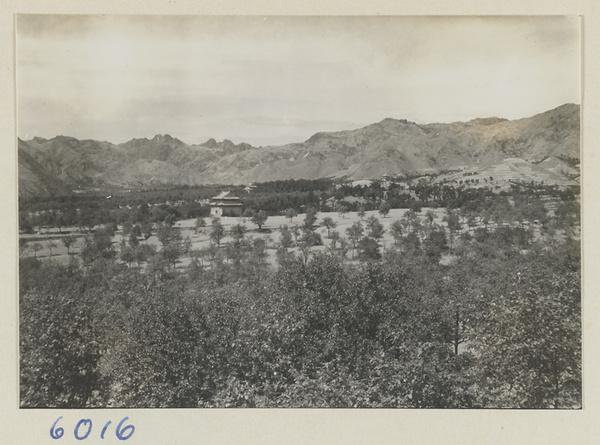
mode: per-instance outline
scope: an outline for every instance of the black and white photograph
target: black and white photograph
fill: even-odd
[[[576,15],[461,16],[109,15],[16,14],[15,68],[18,164],[18,408],[339,408],[582,410],[582,368],[581,177],[582,19]]]

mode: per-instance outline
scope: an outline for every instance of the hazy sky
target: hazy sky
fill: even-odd
[[[204,142],[210,137],[262,145],[304,141],[316,132],[353,129],[390,117],[423,123],[463,121],[478,117],[498,116],[512,119],[530,116],[569,102],[580,103],[580,22],[578,17],[280,17],[94,16],[19,15],[17,22],[17,61],[18,135],[26,140],[36,136],[51,138],[59,134],[121,143],[130,139],[168,133],[190,144]]]

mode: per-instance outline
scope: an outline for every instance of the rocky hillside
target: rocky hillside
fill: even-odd
[[[462,170],[501,174],[514,174],[520,179],[542,180],[562,184],[577,183],[580,146],[580,111],[578,105],[566,104],[555,109],[527,118],[511,121],[495,117],[446,124],[438,123],[422,125],[404,120],[387,119],[360,129],[316,134],[304,142],[280,146],[254,147],[244,143],[237,145],[227,140],[220,142],[211,139],[200,145],[189,145],[168,135],[158,135],[151,139],[135,139],[120,145],[104,142],[59,136],[49,140],[37,138],[27,141],[19,140],[19,193],[24,196],[58,194],[73,190],[107,186],[142,187],[160,184],[205,184],[212,183],[235,184],[282,179],[309,179],[346,176],[353,179],[377,178],[384,175],[439,173]]]

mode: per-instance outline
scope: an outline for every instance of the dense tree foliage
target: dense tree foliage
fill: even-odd
[[[374,216],[363,225],[357,220],[348,234],[357,260],[348,260],[339,246],[347,241],[335,232],[336,242],[321,254],[315,250],[317,213],[313,210],[306,215],[296,241],[289,227],[281,227],[277,267],[267,265],[264,237],[249,238],[245,226],[238,224],[225,233],[217,219],[209,226],[214,242],[207,249],[204,267],[195,256],[185,270],[174,266],[187,249],[176,229],[165,222],[157,228],[163,245],[159,253],[144,243],[131,247],[124,239],[118,255],[105,229],[97,229],[88,236],[80,256],[70,255],[66,265],[32,256],[20,260],[21,405],[25,407],[257,407],[576,408],[581,406],[581,304],[579,243],[566,231],[552,243],[526,236],[530,219],[487,229],[481,223],[474,232],[457,222],[455,247],[448,245],[449,227],[438,226],[413,212],[393,225],[394,244],[384,249],[379,240],[380,224]],[[554,219],[573,213],[573,209],[565,208]],[[453,261],[439,261],[450,251]],[[298,243],[298,255],[289,250]]]
[[[33,255],[20,255],[20,386],[22,407],[306,407],[517,408],[581,408],[581,295],[579,209],[574,192],[537,184],[513,184],[509,194],[414,181],[407,188],[375,181],[367,187],[323,181],[277,181],[256,186],[250,194],[234,189],[243,198],[249,219],[225,227],[219,217],[206,222],[207,208],[195,202],[219,193],[210,187],[157,190],[105,197],[54,198],[55,207],[33,199],[20,209],[20,226],[28,235],[50,225],[59,229],[67,254],[64,263],[43,252],[39,237],[24,238],[19,250]],[[190,218],[194,236],[203,231],[206,243],[195,251],[176,221]],[[266,219],[274,213],[287,216],[290,225],[272,231]],[[407,208],[396,221],[389,218],[390,208]],[[341,213],[336,232],[335,213],[321,214],[326,207]],[[50,239],[45,247],[57,250],[62,244]],[[80,238],[64,232],[80,226]],[[268,249],[276,250],[276,260],[269,264]],[[253,222],[259,230],[248,230],[243,222]],[[147,243],[154,234],[161,244]]]

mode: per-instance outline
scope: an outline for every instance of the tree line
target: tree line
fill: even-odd
[[[513,183],[508,191],[497,192],[488,187],[473,188],[418,182],[412,182],[407,186],[392,182],[385,189],[380,181],[373,181],[369,186],[348,184],[337,186],[329,179],[315,180],[291,180],[260,183],[249,194],[236,185],[229,188],[240,197],[245,209],[254,212],[264,211],[269,215],[282,215],[290,209],[304,214],[310,207],[322,212],[339,211],[344,212],[377,210],[384,204],[392,209],[405,208],[418,212],[424,207],[434,208],[469,209],[480,213],[499,206],[512,199],[516,202],[535,202],[541,196],[553,201],[576,203],[576,191],[555,186],[531,183]],[[183,188],[117,194],[109,198],[96,195],[74,195],[42,199],[20,199],[19,216],[19,225],[21,232],[33,234],[45,227],[77,227],[84,229],[106,224],[140,223],[147,220],[153,223],[159,223],[172,214],[177,220],[206,217],[210,214],[210,205],[199,203],[217,194],[224,188],[215,186],[188,186]],[[346,200],[349,196],[360,199],[351,202]]]

